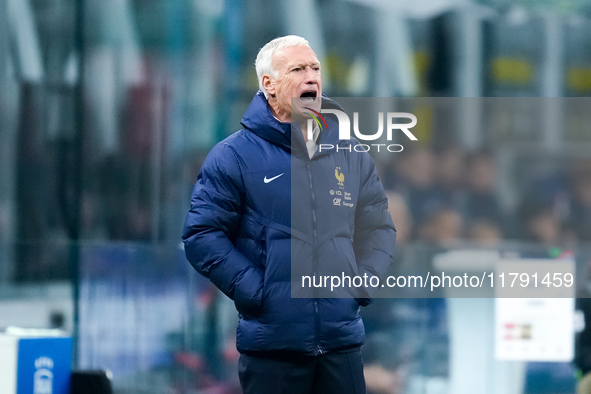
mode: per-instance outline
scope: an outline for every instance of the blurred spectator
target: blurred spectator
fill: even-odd
[[[400,191],[403,190],[404,182],[404,178],[402,174],[402,168],[404,165],[404,157],[406,153],[404,151],[401,153],[393,154],[388,156],[386,160],[382,161],[376,160],[375,164],[379,175],[386,190]]]
[[[149,240],[152,236],[152,223],[151,208],[149,203],[145,201],[137,202],[137,205],[132,205],[129,210],[129,228],[128,238],[132,240]]]
[[[578,239],[583,242],[591,242],[591,161],[585,161],[576,164],[575,168],[572,175],[572,188],[568,222],[569,226],[573,229]]]
[[[591,159],[581,160],[570,169],[570,179],[564,175],[569,172],[568,168],[556,169],[529,184],[520,198],[521,203],[514,216],[504,216],[498,191],[497,178],[497,164],[493,152],[486,149],[481,149],[467,155],[461,147],[449,145],[434,150],[429,146],[422,145],[407,150],[393,158],[381,172],[389,189],[394,191],[390,193],[390,210],[398,229],[398,240],[403,243],[419,240],[441,245],[450,241],[464,238],[484,244],[494,245],[508,236],[548,245],[567,244],[572,245],[576,241],[591,242]]]
[[[434,172],[438,196],[442,203],[446,205],[458,208],[464,191],[464,187],[465,175],[464,171],[465,165],[465,155],[463,150],[457,145],[449,145],[441,148],[437,150],[436,161],[434,168]]]
[[[93,192],[84,192],[82,196],[81,207],[81,225],[83,238],[90,239],[106,239],[107,235],[104,223],[104,218],[102,214],[99,196],[97,191],[93,190]]]
[[[153,236],[152,232],[151,199],[150,186],[151,174],[147,165],[122,155],[106,157],[100,168],[98,186],[103,201],[102,208],[108,238],[115,240],[150,240]]]
[[[485,219],[479,219],[472,221],[469,226],[468,233],[468,239],[480,244],[492,246],[497,244],[503,239],[503,234],[497,222]]]
[[[463,238],[463,220],[459,212],[450,208],[443,208],[428,216],[428,217],[423,223],[419,230],[420,239],[426,242],[439,245],[447,245],[462,238]]]
[[[434,181],[434,157],[430,147],[422,146],[411,150],[403,156],[404,160],[401,164],[402,173],[407,186],[422,190],[425,189],[432,188]]]
[[[368,337],[363,348],[364,366],[364,372],[368,394],[401,394],[405,392],[409,374],[410,362],[410,354],[405,348],[403,344],[383,333],[377,333]]]
[[[496,166],[493,155],[487,151],[481,150],[470,155],[467,161],[467,186],[466,201],[464,209],[467,216],[470,220],[474,220],[485,219],[491,222],[502,224],[500,204],[498,200],[496,186]]]
[[[434,157],[430,148],[422,146],[414,149],[405,154],[400,165],[401,173],[404,178],[403,181],[404,195],[408,205],[412,217],[415,223],[421,223],[427,217],[438,210],[442,204],[434,183]]]
[[[521,225],[523,238],[530,241],[541,243],[545,245],[554,246],[561,243],[562,234],[561,231],[561,224],[554,211],[552,204],[547,202],[525,199],[522,203],[519,214]]]
[[[388,202],[388,207],[397,230],[396,239],[397,244],[405,244],[410,240],[412,231],[412,219],[407,205],[402,196],[395,192],[390,191],[387,192]]]

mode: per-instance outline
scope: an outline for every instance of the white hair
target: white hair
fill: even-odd
[[[255,62],[255,66],[260,88],[266,98],[268,98],[268,94],[263,85],[263,76],[266,74],[270,75],[274,78],[278,78],[277,71],[273,68],[272,61],[273,54],[282,49],[295,46],[305,46],[309,47],[309,42],[300,36],[292,35],[285,36],[276,38],[269,42],[263,47],[259,51]]]

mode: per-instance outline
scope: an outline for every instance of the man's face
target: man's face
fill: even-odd
[[[277,78],[270,76],[263,76],[263,83],[269,95],[269,102],[279,120],[285,122],[292,120],[292,98],[299,98],[294,100],[293,117],[297,118],[302,112],[310,112],[302,107],[307,107],[320,111],[322,89],[321,82],[320,64],[313,50],[306,46],[293,46],[278,51],[273,55],[272,64],[277,73]]]

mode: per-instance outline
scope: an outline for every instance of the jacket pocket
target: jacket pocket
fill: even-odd
[[[260,269],[264,271],[266,259],[266,230],[264,225],[253,219],[253,216],[247,214],[242,219],[239,234],[239,236],[236,241],[236,248],[242,253]]]

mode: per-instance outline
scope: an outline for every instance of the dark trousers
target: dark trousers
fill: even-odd
[[[363,372],[363,363],[360,348],[343,352],[330,352],[317,356],[306,356],[290,353],[282,353],[259,355],[241,354],[238,367],[241,386],[244,394],[365,394],[366,390]]]

